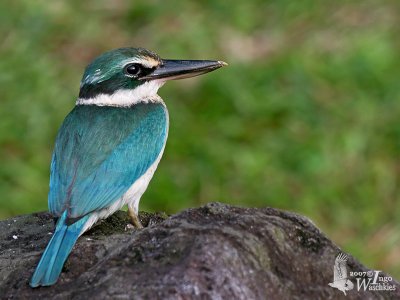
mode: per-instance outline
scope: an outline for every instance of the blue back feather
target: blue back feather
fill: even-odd
[[[162,104],[148,103],[126,108],[87,106],[77,106],[66,118],[58,134],[51,164],[51,172],[49,198],[49,209],[55,215],[60,216],[54,233],[30,281],[32,287],[52,285],[57,281],[65,261],[70,253],[91,213],[107,207],[120,198],[138,178],[144,174],[157,158],[164,147],[167,136],[168,118],[166,109]],[[79,218],[74,223],[70,225],[71,218]]]
[[[68,209],[68,217],[74,218],[83,216],[89,213],[109,206],[124,194],[137,179],[142,176],[157,158],[165,144],[168,124],[166,108],[162,104],[146,103],[127,108],[88,106],[77,106],[66,118],[58,134],[52,160],[49,197],[49,207],[51,212],[56,215],[60,215]]]

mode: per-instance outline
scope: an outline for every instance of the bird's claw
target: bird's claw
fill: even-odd
[[[138,215],[132,210],[128,208],[128,214],[130,218],[132,225],[133,225],[137,228],[139,229],[143,228],[143,226],[140,221]]]

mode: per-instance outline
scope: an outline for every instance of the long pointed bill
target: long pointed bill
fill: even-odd
[[[162,60],[162,63],[151,73],[139,79],[143,80],[147,80],[162,79],[167,80],[180,79],[192,77],[207,73],[227,65],[224,61],[198,60]]]

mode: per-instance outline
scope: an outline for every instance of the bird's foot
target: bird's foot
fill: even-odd
[[[128,208],[128,214],[130,218],[131,222],[135,227],[139,229],[142,228],[143,228],[143,226],[140,221],[138,216],[134,211],[133,209]]]

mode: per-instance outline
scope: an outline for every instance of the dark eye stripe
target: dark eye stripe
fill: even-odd
[[[142,72],[143,66],[137,63],[132,63],[125,66],[125,73],[130,76],[137,78]]]
[[[144,67],[144,66],[138,63],[129,63],[131,64],[127,64],[124,68],[124,71],[127,76],[134,78],[139,78],[143,76],[145,76],[153,72],[155,68],[156,67],[150,68]]]

